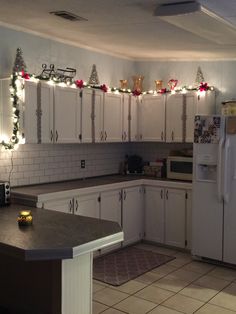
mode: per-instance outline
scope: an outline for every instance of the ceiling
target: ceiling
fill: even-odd
[[[217,59],[236,59],[236,42],[225,44],[218,44],[213,41],[203,38],[200,34],[194,34],[184,29],[182,29],[162,20],[158,16],[153,16],[153,12],[158,3],[165,3],[176,2],[176,0],[68,0],[58,0],[54,1],[42,0],[33,1],[31,0],[0,0],[0,25],[4,25],[16,29],[30,32],[67,43],[121,57],[137,60],[166,60],[170,59],[181,60],[194,60],[204,59],[208,60]],[[198,0],[201,4],[218,15],[231,22],[236,27],[236,0]],[[62,19],[49,13],[50,11],[65,10],[78,15],[89,20],[87,21],[77,21],[73,22]]]

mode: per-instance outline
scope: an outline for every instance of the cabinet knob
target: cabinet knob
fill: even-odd
[[[174,141],[174,131],[172,131],[171,136],[172,141]]]
[[[162,189],[160,193],[161,199],[163,199],[163,191]]]
[[[126,140],[127,136],[127,134],[125,130],[124,132],[124,140]]]
[[[70,200],[69,205],[69,212],[72,213],[73,207],[73,202],[74,201]]]
[[[58,140],[58,133],[56,129],[56,143]]]
[[[103,131],[100,132],[100,138],[102,142],[103,140]]]
[[[143,137],[141,133],[140,135],[140,139],[142,140],[142,136]]]
[[[105,130],[105,142],[107,139],[107,132]]]
[[[123,193],[124,197],[123,198],[125,201],[126,197],[126,191],[124,189]]]
[[[76,199],[75,204],[75,210],[77,213],[78,209],[78,201]]]
[[[164,132],[162,130],[161,135],[161,139],[163,142],[164,138]]]
[[[168,201],[168,189],[166,192],[166,198]]]

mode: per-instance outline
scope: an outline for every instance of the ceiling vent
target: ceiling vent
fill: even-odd
[[[201,37],[209,40],[218,44],[223,44],[234,45],[236,41],[236,26],[225,20],[221,17],[210,11],[206,8],[201,5],[196,1],[189,1],[183,2],[177,2],[165,4],[161,4],[157,6],[154,12],[154,16],[158,16],[159,18],[167,22],[192,33]]]
[[[52,14],[67,20],[74,21],[88,21],[87,19],[74,14],[66,11],[54,11],[49,13]]]

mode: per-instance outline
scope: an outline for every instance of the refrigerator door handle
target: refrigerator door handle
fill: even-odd
[[[228,171],[229,155],[229,150],[230,146],[229,139],[227,139],[225,143],[224,161],[224,180],[223,197],[224,200],[227,204],[229,201],[229,195],[228,176],[227,169]]]
[[[217,172],[217,192],[219,201],[220,203],[223,199],[222,182],[222,152],[224,141],[222,138],[219,143],[218,152]]]

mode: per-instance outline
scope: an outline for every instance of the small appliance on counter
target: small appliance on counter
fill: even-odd
[[[127,156],[127,174],[143,174],[143,162],[142,157],[141,157],[137,155],[129,155],[131,156]]]
[[[192,157],[180,156],[168,156],[167,161],[167,178],[170,179],[183,180],[192,181],[193,169],[193,159]]]
[[[4,181],[0,181],[0,207],[6,206],[6,205],[10,204],[10,186],[9,182]]]
[[[158,178],[162,178],[166,177],[166,161],[165,159],[161,159],[154,162],[149,162],[147,166],[146,164],[144,167],[144,175]]]

